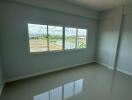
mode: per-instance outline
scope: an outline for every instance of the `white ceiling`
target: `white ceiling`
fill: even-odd
[[[121,5],[131,2],[132,2],[132,0],[64,0],[66,1],[74,3],[85,7],[91,8],[96,10],[101,11],[115,7]]]

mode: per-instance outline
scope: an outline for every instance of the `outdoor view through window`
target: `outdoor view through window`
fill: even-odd
[[[53,26],[48,26],[48,31],[49,45],[49,50],[62,50],[63,48],[62,44],[63,45],[62,43],[64,42],[62,42],[63,38],[63,27]]]
[[[70,28],[66,27],[65,30],[65,49],[72,49],[76,48],[76,28]]]
[[[35,52],[52,51],[60,50],[77,49],[86,48],[87,36],[87,29],[74,28],[66,27],[56,26],[46,25],[32,24],[28,24],[29,41],[30,52]]]

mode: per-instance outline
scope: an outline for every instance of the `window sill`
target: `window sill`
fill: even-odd
[[[39,54],[47,54],[60,53],[65,52],[76,51],[87,50],[87,48],[79,48],[81,49],[77,48],[79,49],[73,49],[61,50],[48,51],[36,52],[29,52],[30,55]]]

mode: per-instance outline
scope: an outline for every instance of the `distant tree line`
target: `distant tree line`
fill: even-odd
[[[47,39],[45,38],[54,39],[62,39],[62,36],[60,35],[52,35],[48,34],[48,36],[45,34],[34,34],[36,35],[32,34],[30,35],[30,39]],[[76,38],[76,36],[72,35],[70,36],[65,36],[67,40],[68,39],[71,40]]]

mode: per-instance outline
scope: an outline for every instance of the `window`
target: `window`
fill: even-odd
[[[72,49],[76,48],[76,28],[70,28],[66,27],[65,30],[65,49]]]
[[[47,26],[45,25],[32,24],[28,24],[29,37],[30,51],[31,52],[38,52],[47,51],[48,50],[47,45]]]
[[[86,44],[87,40],[87,29],[74,28],[66,27],[56,26],[46,25],[32,24],[28,24],[29,41],[30,52],[36,52],[53,51],[60,50],[77,49],[86,48],[87,42]]]
[[[54,26],[48,26],[48,30],[49,44],[49,49],[50,51],[57,50],[62,50],[63,48],[62,44],[63,45],[62,43],[63,33],[63,28],[62,27]]]
[[[87,30],[85,29],[78,29],[77,32],[78,33],[77,36],[77,48],[86,48],[86,44]]]

